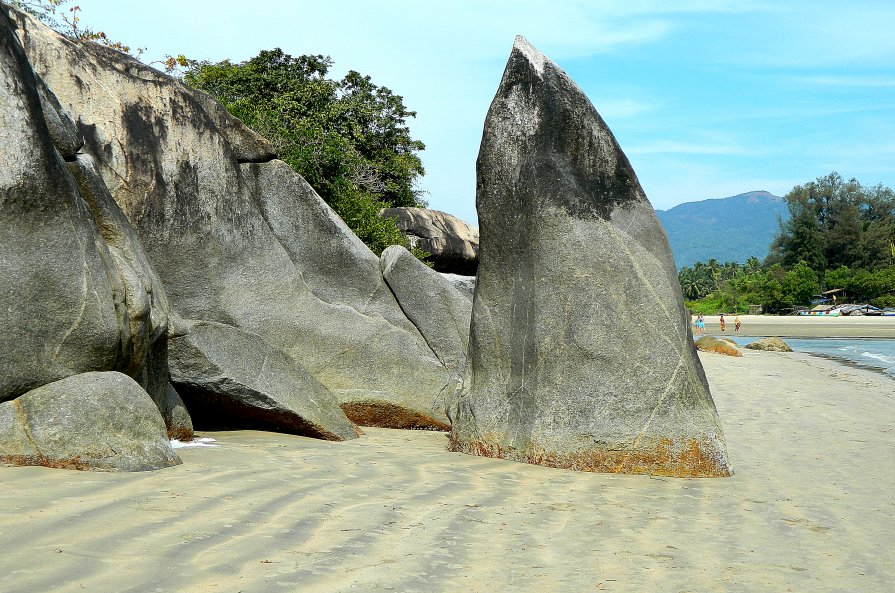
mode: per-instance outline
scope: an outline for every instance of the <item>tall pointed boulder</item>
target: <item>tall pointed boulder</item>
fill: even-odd
[[[696,477],[730,476],[725,440],[707,382],[695,351],[673,261],[665,234],[629,163],[609,129],[584,94],[563,71],[519,36],[485,122],[477,169],[477,205],[480,228],[480,257],[472,317],[471,344],[472,386],[459,402],[452,431],[452,449],[474,454],[580,470]]]

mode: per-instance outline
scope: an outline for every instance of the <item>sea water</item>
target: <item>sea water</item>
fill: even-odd
[[[843,338],[818,338],[808,339],[784,338],[785,342],[795,351],[814,354],[841,361],[881,371],[895,380],[895,340],[889,339]],[[733,339],[742,346],[762,338],[737,337]]]

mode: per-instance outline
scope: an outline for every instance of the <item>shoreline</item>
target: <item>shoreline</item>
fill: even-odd
[[[125,589],[131,593],[182,590],[219,593],[289,591],[324,593],[375,591],[489,593],[493,591],[652,591],[659,593],[686,591],[886,592],[895,581],[892,485],[895,481],[895,392],[889,378],[803,353],[744,352],[741,358],[699,353],[727,440],[734,477],[689,479],[576,472],[449,452],[445,433],[367,428],[363,437],[342,444],[262,431],[202,432],[220,446],[177,449],[185,464],[155,472],[124,474],[64,471],[38,467],[0,468],[0,589],[6,593],[105,591]]]
[[[872,317],[868,316],[850,317],[828,317],[749,315],[740,315],[741,327],[739,332],[734,331],[734,315],[725,315],[726,331],[720,332],[719,315],[705,316],[706,330],[707,335],[733,337],[739,336],[748,337],[757,337],[774,336],[784,338],[872,338],[895,339],[895,317]]]
[[[829,361],[857,370],[862,370],[881,375],[889,379],[895,380],[895,375],[888,373],[885,368],[862,363],[845,358],[829,354],[809,352],[797,352],[800,354],[805,354],[811,357]]]

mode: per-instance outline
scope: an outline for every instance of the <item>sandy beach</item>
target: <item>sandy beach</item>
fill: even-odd
[[[261,432],[214,432],[218,448],[179,449],[184,465],[152,473],[112,474],[30,468],[0,468],[0,590],[7,593],[80,592],[336,592],[349,591],[448,592],[538,591],[543,592],[621,591],[644,592],[890,592],[895,576],[895,383],[883,375],[804,355],[745,351],[743,358],[701,354],[726,433],[735,476],[728,479],[682,479],[580,473],[450,453],[445,433],[367,429],[366,437],[342,444]]]
[[[747,336],[771,336],[795,338],[884,338],[895,339],[895,317],[850,316],[836,317],[747,315],[741,315],[741,328],[739,332],[734,332],[734,315],[725,316],[726,326],[725,334]],[[704,316],[708,335],[721,335],[719,321],[719,316]]]

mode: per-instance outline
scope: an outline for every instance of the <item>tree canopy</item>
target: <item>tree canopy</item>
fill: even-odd
[[[378,254],[390,244],[407,244],[393,220],[379,218],[379,211],[385,207],[426,205],[414,183],[425,173],[418,154],[425,144],[412,138],[406,121],[416,115],[405,107],[402,97],[372,82],[370,78],[352,70],[339,81],[327,77],[333,61],[324,55],[291,56],[274,48],[237,65],[228,61],[195,63],[185,72],[185,82],[212,95],[240,120],[273,143],[281,159],[302,175],[365,243]]]
[[[821,278],[826,270],[842,267],[876,270],[892,265],[895,242],[895,192],[881,185],[866,187],[854,179],[846,181],[837,173],[833,172],[812,182],[794,187],[785,197],[791,216],[789,220],[781,224],[780,232],[772,245],[768,263],[780,263],[787,268],[804,260]]]

